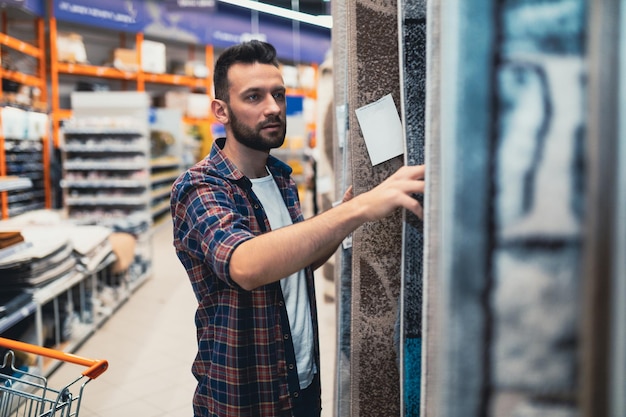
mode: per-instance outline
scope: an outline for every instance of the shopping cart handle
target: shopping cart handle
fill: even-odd
[[[108,369],[108,360],[96,360],[94,364],[81,374],[91,379],[95,379],[103,373]]]
[[[100,360],[90,359],[67,353],[57,350],[43,347],[0,337],[0,347],[26,352],[75,364],[88,367],[88,368],[81,374],[93,380],[107,370],[108,366],[107,360]]]

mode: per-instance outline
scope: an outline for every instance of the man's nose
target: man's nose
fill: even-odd
[[[281,107],[277,100],[271,95],[270,94],[266,100],[265,114],[280,114],[281,110]]]

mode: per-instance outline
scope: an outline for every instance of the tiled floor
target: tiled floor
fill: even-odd
[[[87,385],[80,411],[80,417],[179,417],[192,416],[191,398],[196,383],[189,370],[196,351],[194,322],[195,300],[184,271],[176,257],[171,244],[171,224],[158,227],[154,236],[154,275],[139,288],[133,295],[75,354],[91,358],[101,358],[109,360],[109,370]],[[325,302],[321,287],[322,279],[318,279],[318,298],[322,356],[323,411],[321,417],[332,417],[333,411],[335,344],[335,303]],[[50,384],[54,387],[61,386],[82,372],[80,367],[65,364],[50,377]]]

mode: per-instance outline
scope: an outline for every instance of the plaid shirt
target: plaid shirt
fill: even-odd
[[[186,270],[199,304],[196,314],[198,350],[192,369],[198,383],[193,403],[195,416],[244,417],[266,417],[281,416],[295,405],[299,392],[295,355],[284,301],[279,281],[250,291],[242,290],[229,275],[229,263],[234,250],[242,243],[271,228],[259,201],[252,191],[251,183],[226,157],[221,150],[225,139],[221,138],[214,143],[210,155],[181,175],[172,187],[171,208],[174,225],[174,245],[178,256]],[[303,220],[296,187],[290,176],[291,168],[271,155],[266,163],[277,183],[294,223]],[[305,268],[314,333],[315,359],[319,371],[318,328],[312,268]],[[267,256],[272,256],[270,247]]]

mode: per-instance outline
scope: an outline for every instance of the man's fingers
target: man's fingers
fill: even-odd
[[[351,184],[348,189],[345,192],[343,197],[342,202],[344,202],[348,201],[352,199],[354,195],[353,194],[353,187]]]
[[[404,166],[399,169],[395,174],[400,178],[409,178],[419,180],[423,180],[425,177],[426,168],[425,165],[416,165],[414,166]]]
[[[412,180],[403,180],[400,182],[396,183],[397,189],[406,194],[423,194],[425,190],[425,182],[422,180],[416,180],[410,179]]]

